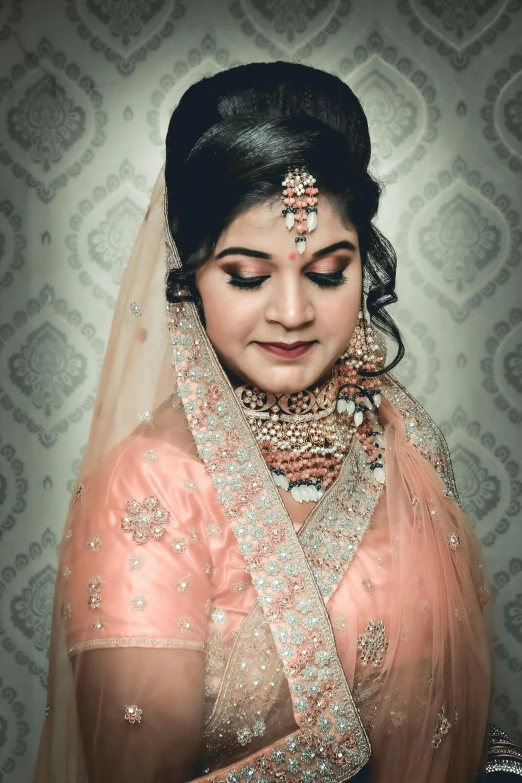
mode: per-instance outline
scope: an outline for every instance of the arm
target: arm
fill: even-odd
[[[145,445],[141,442],[119,451],[96,480],[88,481],[76,503],[65,538],[62,561],[62,602],[66,644],[73,676],[73,692],[80,739],[79,764],[87,770],[89,783],[124,780],[128,783],[181,783],[197,776],[202,743],[204,692],[204,653],[211,588],[207,565],[210,559],[204,531],[205,511],[199,492],[184,490],[184,483],[194,477],[195,463],[165,444],[154,444],[159,460],[151,465],[141,459]]]
[[[196,651],[127,648],[90,650],[75,657],[73,663],[80,728],[85,754],[85,760],[90,783],[100,783],[123,780],[127,783],[183,783],[197,777],[202,737],[204,655]],[[134,705],[142,710],[141,721],[132,723],[125,719],[126,707]]]

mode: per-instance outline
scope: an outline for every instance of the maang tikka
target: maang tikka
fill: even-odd
[[[317,207],[318,199],[316,195],[319,190],[315,187],[316,179],[303,169],[296,168],[288,171],[282,183],[284,187],[282,201],[286,205],[282,212],[287,227],[290,231],[295,226],[298,234],[295,238],[298,252],[302,254],[306,247],[306,241],[305,232],[312,232],[317,225]]]

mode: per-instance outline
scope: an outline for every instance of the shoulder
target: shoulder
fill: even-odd
[[[211,480],[200,461],[173,444],[157,439],[130,436],[116,446],[93,472],[84,479],[81,492],[73,501],[67,522],[65,535],[72,536],[71,530],[82,531],[82,537],[89,540],[108,534],[112,537],[132,539],[133,544],[142,543],[139,536],[142,531],[146,532],[146,540],[154,538],[166,540],[185,531],[192,531],[192,536],[204,541],[201,528],[207,494],[206,489]],[[159,522],[162,514],[168,522],[155,528],[153,524],[157,512]],[[145,514],[151,523],[145,524]],[[127,524],[123,518],[131,519]]]
[[[210,481],[201,462],[174,444],[156,438],[129,437],[116,446],[92,476],[85,479],[84,494],[95,493],[98,501],[110,507],[119,507],[131,498],[153,494],[159,494],[165,501],[192,491],[202,484]]]
[[[455,482],[449,449],[445,438],[440,428],[433,419],[410,392],[390,373],[386,373],[382,378],[382,391],[385,397],[401,415],[404,423],[406,440],[412,443],[433,467],[443,481],[446,495],[461,505]]]

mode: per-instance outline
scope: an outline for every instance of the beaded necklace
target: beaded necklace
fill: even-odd
[[[290,492],[298,502],[319,500],[338,476],[344,459],[350,450],[353,439],[357,437],[366,453],[368,466],[379,483],[385,482],[383,430],[375,411],[381,402],[378,378],[364,378],[356,371],[363,366],[367,369],[376,369],[378,349],[375,345],[368,350],[363,348],[358,329],[365,330],[358,324],[348,351],[334,365],[329,377],[322,385],[290,394],[276,395],[247,384],[239,386],[235,390],[255,438],[277,485]]]

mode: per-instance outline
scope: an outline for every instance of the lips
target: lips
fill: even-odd
[[[298,358],[306,353],[311,348],[314,343],[313,341],[303,342],[305,341],[297,341],[292,343],[279,342],[267,343],[258,342],[258,345],[265,350],[282,358],[289,359]]]

